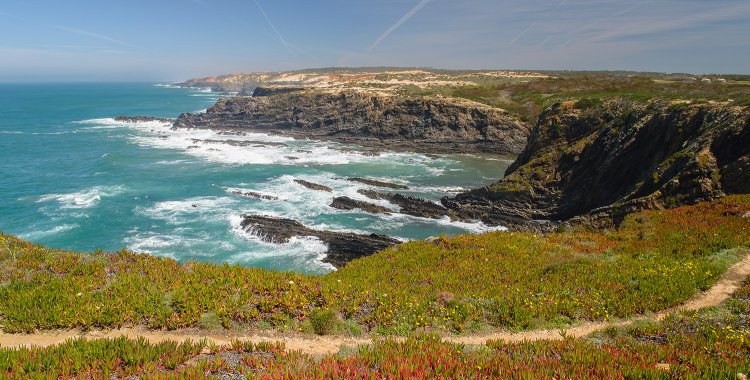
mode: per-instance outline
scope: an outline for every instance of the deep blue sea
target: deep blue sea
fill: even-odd
[[[321,274],[333,268],[320,261],[327,247],[313,238],[296,238],[286,244],[268,244],[238,228],[243,213],[288,217],[315,228],[357,232],[376,232],[404,239],[422,239],[433,235],[484,231],[490,229],[479,222],[474,224],[418,218],[395,213],[389,216],[337,210],[328,206],[334,196],[344,195],[365,200],[356,190],[369,187],[340,179],[351,176],[369,177],[409,185],[407,193],[437,200],[458,191],[485,185],[501,177],[509,161],[495,157],[471,155],[440,155],[436,157],[409,153],[384,153],[376,158],[364,155],[351,146],[257,134],[224,136],[212,131],[173,131],[163,123],[116,123],[116,115],[144,115],[174,118],[183,112],[202,112],[221,96],[201,89],[171,88],[148,83],[104,83],[96,84],[0,84],[0,230],[51,247],[83,251],[128,249],[181,260],[237,263],[247,266]],[[278,196],[278,201],[249,199],[230,193],[238,188]],[[230,140],[278,142],[287,146],[242,146],[200,140]],[[310,190],[294,183],[295,177],[333,187],[333,193]],[[399,209],[383,201],[383,206]]]

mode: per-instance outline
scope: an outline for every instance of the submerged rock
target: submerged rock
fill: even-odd
[[[367,202],[362,201],[353,199],[349,197],[343,196],[334,198],[330,206],[334,208],[345,210],[361,209],[366,212],[377,214],[383,214],[390,215],[391,210],[385,207]]]
[[[252,215],[243,215],[241,226],[244,230],[257,236],[270,243],[282,244],[287,242],[294,236],[310,236],[318,238],[328,246],[327,256],[323,261],[331,264],[338,268],[343,266],[348,262],[357,258],[368,256],[389,247],[399,244],[398,240],[380,234],[359,234],[343,232],[326,231],[311,229],[299,222],[289,219]]]
[[[296,179],[293,181],[301,185],[310,189],[319,191],[332,192],[332,189],[329,187],[324,185],[318,184],[303,180],[299,179]]]
[[[275,196],[260,193],[251,191],[245,191],[233,190],[228,193],[257,199],[268,200],[279,200],[279,198]]]

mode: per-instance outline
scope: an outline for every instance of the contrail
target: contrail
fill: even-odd
[[[380,43],[403,24],[411,18],[416,14],[423,8],[432,0],[421,0],[418,4],[404,15],[394,24],[375,40],[373,44],[366,51],[370,52],[376,48]]]
[[[274,25],[266,14],[263,9],[260,5],[257,0],[253,0],[255,4],[269,25],[278,37],[284,46],[290,53],[294,54],[294,53],[290,46]]]
[[[110,42],[126,47],[135,48],[135,47],[125,42],[103,35],[83,30],[61,26],[52,26],[56,29],[68,32],[85,36],[91,37]]]
[[[547,17],[547,16],[561,7],[566,4],[568,0],[562,0],[551,10],[547,12],[541,17],[537,19],[520,33],[513,38],[510,43],[512,45],[516,43],[518,39],[519,39],[525,35],[543,19]]]

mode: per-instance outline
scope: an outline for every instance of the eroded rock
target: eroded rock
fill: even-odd
[[[334,198],[330,206],[334,208],[345,210],[350,210],[359,209],[369,213],[378,214],[384,214],[389,215],[392,211],[385,207],[367,202],[354,199],[344,196]]]
[[[318,184],[311,182],[299,179],[296,179],[293,181],[301,185],[310,189],[319,191],[332,192],[332,190],[330,187],[320,184]]]
[[[327,257],[323,260],[337,267],[341,267],[351,260],[371,255],[377,252],[400,243],[398,240],[380,234],[359,234],[343,232],[326,231],[311,229],[296,221],[288,219],[253,215],[243,215],[242,228],[268,242],[279,244],[287,243],[294,236],[311,236],[319,239],[328,245]]]

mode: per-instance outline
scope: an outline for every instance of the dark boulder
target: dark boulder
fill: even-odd
[[[329,187],[324,185],[318,184],[303,180],[299,179],[295,179],[294,181],[299,184],[310,189],[319,191],[332,192],[332,189]]]
[[[251,215],[243,215],[242,228],[268,242],[279,244],[286,243],[294,236],[310,236],[315,237],[326,243],[328,247],[327,256],[323,261],[331,264],[338,268],[343,266],[348,262],[355,259],[371,255],[382,250],[400,243],[400,241],[378,234],[359,234],[343,232],[326,231],[311,229],[296,221],[288,219]]]
[[[331,207],[343,210],[350,210],[359,209],[363,211],[375,214],[384,214],[389,215],[392,211],[385,207],[367,202],[362,201],[353,199],[349,197],[343,196],[334,198],[330,205]]]

